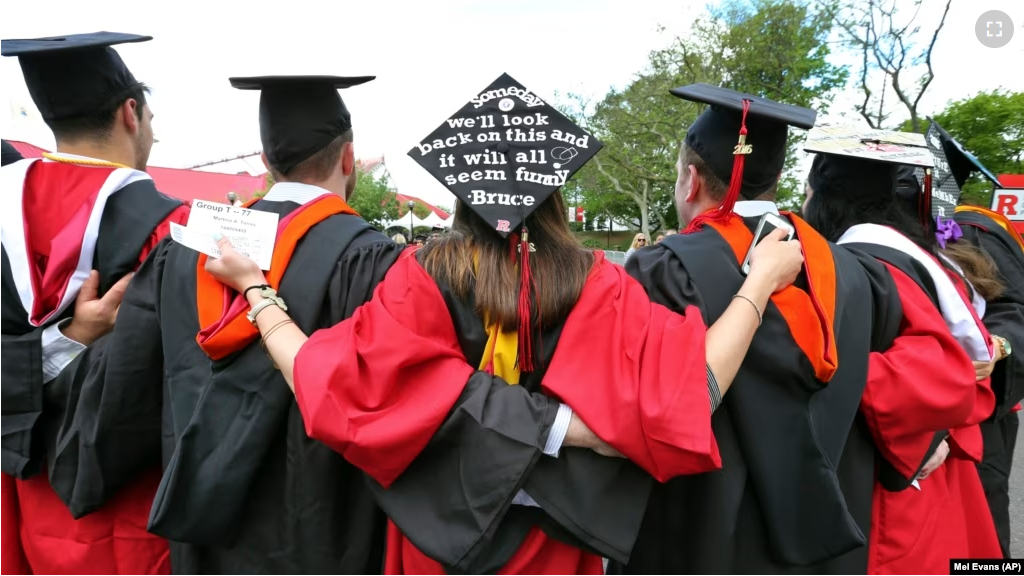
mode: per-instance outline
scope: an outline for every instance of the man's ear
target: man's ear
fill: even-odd
[[[129,98],[123,103],[119,109],[119,113],[124,124],[129,134],[137,134],[140,129],[141,120],[139,116],[143,111],[138,109],[139,104],[135,99]]]
[[[271,170],[271,166],[265,153],[266,152],[261,152],[260,157],[262,162],[264,166],[267,170],[269,173]]]
[[[343,146],[342,153],[340,159],[342,169],[342,173],[346,176],[351,176],[354,172],[355,168],[354,147],[353,142],[346,142]]]
[[[691,164],[686,167],[689,173],[688,184],[688,189],[684,200],[689,203],[697,201],[698,193],[701,188],[702,188],[703,182],[694,165]]]

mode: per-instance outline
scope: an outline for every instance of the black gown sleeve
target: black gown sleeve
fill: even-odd
[[[704,310],[698,290],[690,279],[690,275],[681,261],[671,250],[664,246],[656,245],[635,252],[627,261],[625,267],[628,274],[642,285],[651,301],[662,305],[679,314],[684,314],[688,306],[697,306]]]
[[[40,472],[42,462],[34,432],[43,414],[44,404],[43,394],[42,341],[42,327],[21,335],[2,334],[2,364],[0,368],[2,387],[2,472],[23,479]]]
[[[328,299],[322,326],[332,326],[349,317],[361,306],[372,298],[373,292],[402,252],[404,246],[388,242],[373,242],[364,244],[361,236],[353,240],[353,245],[339,261],[329,281],[327,289]]]
[[[114,330],[84,351],[46,387],[46,402],[59,417],[46,421],[46,447],[48,472],[51,485],[76,519],[98,509],[121,488],[160,461],[163,354],[158,309],[168,238],[157,247],[136,273],[123,298]]]
[[[989,233],[977,231],[977,245],[991,257],[996,264],[1004,286],[1004,292],[1000,297],[988,302],[983,322],[990,333],[1003,337],[1011,344],[1012,354],[996,364],[992,374],[992,388],[996,395],[997,406],[995,414],[997,418],[1007,415],[1020,402],[1024,399],[1024,269],[1021,258],[1008,253],[1009,247]]]
[[[531,523],[505,524],[514,497],[525,484],[531,471],[543,456],[543,449],[558,409],[558,402],[538,393],[530,393],[522,386],[511,386],[500,378],[476,370],[470,378],[451,412],[420,454],[386,490],[372,480],[368,480],[382,509],[418,549],[453,573],[492,573],[501,567],[516,550]]]

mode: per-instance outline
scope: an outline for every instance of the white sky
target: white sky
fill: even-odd
[[[505,71],[543,98],[555,102],[555,93],[577,92],[598,100],[612,86],[623,86],[644,67],[649,50],[664,46],[674,34],[685,34],[694,18],[704,10],[705,0],[522,0],[499,2],[493,0],[367,1],[294,0],[270,2],[137,2],[49,0],[44,9],[33,3],[8,3],[0,20],[0,38],[27,38],[104,30],[152,35],[155,41],[116,47],[137,78],[151,86],[157,142],[149,164],[179,168],[259,150],[258,93],[231,89],[228,76],[283,74],[376,75],[377,81],[342,92],[354,119],[357,157],[384,156],[400,192],[447,205],[454,204],[448,191],[411,160],[405,153],[474,95]],[[937,77],[922,107],[926,113],[937,112],[948,101],[1000,86],[1016,91],[1024,90],[1020,64],[1024,59],[1024,1],[1017,0],[955,0],[933,57]],[[52,137],[37,116],[14,57],[0,60],[0,98],[11,107],[11,113],[0,112],[0,135],[52,148]],[[986,49],[975,39],[974,24],[980,14],[993,8],[1007,12],[1017,25],[1010,45],[999,49]],[[924,13],[937,18],[945,1],[924,0]],[[852,112],[849,98],[838,97],[829,120],[842,111]],[[29,111],[29,118],[17,120],[20,106]]]

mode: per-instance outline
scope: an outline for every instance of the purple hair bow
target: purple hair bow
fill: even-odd
[[[935,236],[941,248],[945,249],[947,242],[955,242],[963,236],[962,230],[956,221],[952,219],[947,219],[943,220],[941,216],[936,216],[936,223],[937,226]]]

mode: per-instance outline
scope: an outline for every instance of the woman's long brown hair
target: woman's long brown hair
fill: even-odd
[[[472,288],[477,313],[507,330],[518,329],[518,297],[520,277],[517,267],[518,259],[509,239],[504,239],[486,222],[461,201],[457,201],[452,232],[443,238],[433,241],[422,249],[421,262],[429,274],[437,281],[447,283],[456,297],[466,300]],[[534,283],[534,327],[548,327],[564,321],[578,299],[594,262],[593,254],[582,248],[568,227],[564,202],[558,191],[539,206],[526,220],[530,242],[537,248],[530,256],[530,266]],[[478,270],[474,275],[473,256],[479,254]]]
[[[979,249],[963,240],[955,243],[949,243],[941,252],[959,266],[964,276],[976,292],[984,299],[990,301],[1000,296],[1004,288],[998,269],[990,257]]]

